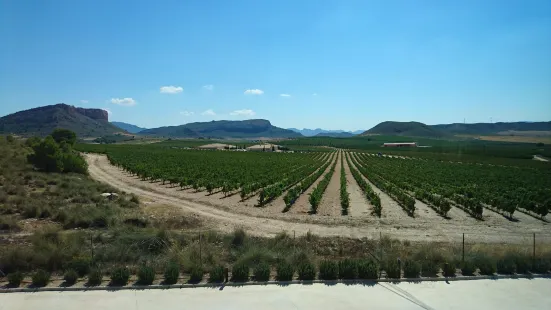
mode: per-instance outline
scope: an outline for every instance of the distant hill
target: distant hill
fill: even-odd
[[[99,109],[91,109],[79,108],[61,103],[60,104],[45,106],[17,112],[0,118],[0,134],[16,134],[24,136],[33,136],[31,135],[45,136],[49,134],[56,128],[65,128],[73,131],[80,137],[97,137],[124,131],[117,127],[109,123],[107,111]]]
[[[429,126],[435,129],[451,134],[457,135],[457,134],[480,135],[500,134],[501,132],[512,131],[551,131],[551,122],[512,122],[508,123],[502,122],[496,123],[477,123],[469,124],[459,123],[435,125]]]
[[[147,129],[148,128],[142,128],[135,125],[122,122],[111,121],[110,123],[130,133],[134,133],[135,134]]]
[[[316,136],[320,134],[344,133],[348,133],[354,135],[360,134],[364,132],[364,130],[359,130],[351,132],[342,130],[326,130],[319,128],[313,129],[309,129],[305,128],[301,130],[302,129],[293,128],[289,128],[287,129],[301,134],[308,137],[311,136]],[[323,135],[326,136],[328,135]]]
[[[334,137],[341,138],[352,137],[356,135],[349,132],[326,132],[324,133],[319,133],[314,136],[317,137]]]
[[[184,125],[163,127],[144,130],[139,133],[142,135],[150,135],[183,138],[194,138],[198,137],[219,138],[258,138],[262,137],[275,138],[287,138],[300,137],[301,135],[293,131],[273,126],[269,121],[261,119],[251,119],[253,120],[235,121],[217,121],[189,123]]]
[[[366,131],[361,135],[369,135],[373,134],[388,135],[406,136],[417,137],[440,138],[449,135],[444,132],[422,123],[418,122],[405,122],[385,121]]]

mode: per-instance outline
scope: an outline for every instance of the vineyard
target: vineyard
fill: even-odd
[[[431,218],[443,221],[470,218],[476,223],[492,218],[505,225],[509,222],[525,221],[546,224],[551,206],[551,169],[442,161],[423,158],[388,157],[366,152],[357,152],[333,149],[329,152],[285,153],[212,151],[180,149],[151,145],[114,145],[110,146],[82,145],[80,151],[105,153],[112,164],[126,171],[143,182],[156,183],[166,188],[177,188],[184,197],[214,205],[237,207],[242,212],[270,216],[298,220],[297,216],[313,217],[339,214],[341,218],[360,217],[383,220],[388,217],[402,219],[401,214],[413,220]],[[351,194],[358,198],[352,203]]]

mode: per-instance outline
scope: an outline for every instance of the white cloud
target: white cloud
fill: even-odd
[[[312,96],[317,96],[317,93],[313,93]]]
[[[90,101],[86,100],[81,100],[80,102],[84,104],[88,103]]]
[[[195,113],[194,112],[186,111],[181,111],[180,114],[184,116],[193,116]]]
[[[289,94],[280,94],[281,97],[291,97],[291,95]]]
[[[204,85],[202,88],[208,91],[212,91],[214,89],[214,85],[208,84],[210,85]]]
[[[112,98],[110,101],[111,103],[123,106],[133,106],[137,103],[136,102],[134,99],[130,98]]]
[[[183,88],[178,86],[164,86],[160,87],[160,93],[173,94],[181,93],[183,90]]]
[[[213,116],[217,114],[211,109],[209,109],[207,110],[203,112],[202,111],[202,115]]]
[[[263,90],[257,89],[248,89],[243,93],[246,95],[261,95],[265,92]]]
[[[252,110],[248,109],[244,109],[240,110],[236,110],[230,113],[230,115],[249,116],[254,116],[255,114],[256,113]]]

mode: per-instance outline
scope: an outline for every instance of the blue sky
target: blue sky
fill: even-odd
[[[431,124],[457,122],[519,121],[551,121],[551,1],[425,1],[421,0],[397,1],[250,0],[142,1],[0,1],[0,116],[34,107],[62,102],[84,107],[106,108],[111,112],[111,119],[151,127],[217,119],[266,118],[277,126],[355,130],[369,128],[384,120],[408,121],[413,120]]]

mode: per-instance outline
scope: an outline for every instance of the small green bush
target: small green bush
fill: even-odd
[[[150,266],[149,266],[144,265],[139,267],[138,272],[138,283],[141,285],[150,285],[153,283],[155,275],[155,270]]]
[[[490,258],[485,256],[482,256],[477,259],[475,263],[478,268],[479,268],[481,276],[482,275],[494,275],[496,272],[496,264],[494,260]]]
[[[378,279],[379,275],[379,270],[378,266],[374,261],[370,260],[360,260],[358,263],[358,278],[363,279],[368,279],[373,280]]]
[[[293,278],[294,273],[294,269],[292,265],[285,261],[281,261],[277,266],[276,270],[277,274],[276,277],[278,281],[291,281]]]
[[[96,286],[100,285],[103,279],[103,273],[100,269],[96,268],[91,270],[90,271],[88,275],[88,280],[87,285],[90,286]]]
[[[456,275],[456,267],[454,263],[452,262],[446,262],[448,263],[444,263],[442,266],[443,275],[446,277],[455,277]]]
[[[532,259],[529,257],[525,255],[517,255],[515,258],[516,269],[516,273],[520,274],[524,274],[528,273],[531,267],[532,263]]]
[[[506,255],[506,256],[498,260],[496,266],[497,272],[501,274],[509,274],[507,275],[514,274],[516,271],[516,265],[515,260],[512,256],[508,255]]]
[[[235,229],[233,233],[232,244],[235,246],[239,246],[243,245],[244,241],[245,241],[246,235],[245,231],[242,229]]]
[[[111,285],[118,286],[125,286],[128,282],[130,275],[130,271],[125,267],[120,267],[113,270],[111,276]]]
[[[169,263],[166,267],[164,273],[164,284],[171,285],[177,283],[180,273],[180,269],[178,264],[176,263]]]
[[[338,278],[338,265],[335,261],[325,260],[320,263],[319,268],[319,279],[324,280],[334,280]]]
[[[32,277],[32,285],[36,287],[43,287],[47,285],[49,283],[51,274],[48,272],[44,270],[39,270],[33,274]]]
[[[476,267],[474,263],[470,260],[466,260],[465,262],[461,264],[461,269],[463,277],[464,276],[472,276],[476,270]]]
[[[225,270],[223,266],[219,265],[217,266],[216,266],[210,271],[209,278],[209,282],[214,283],[220,283],[224,281],[225,279]]]
[[[534,265],[530,268],[530,272],[531,271],[538,274],[543,274],[548,273],[551,268],[551,261],[547,259],[541,258],[539,258],[535,260]]]
[[[189,282],[192,283],[198,283],[202,281],[204,275],[204,271],[202,267],[198,265],[192,265],[190,269],[190,278]]]
[[[255,266],[255,267],[253,271],[255,281],[259,281],[265,282],[263,281],[268,281],[270,276],[270,267],[267,263],[263,262],[262,262]]]
[[[438,273],[440,269],[438,264],[434,261],[430,259],[426,259],[421,261],[421,275],[424,277],[435,277]]]
[[[79,277],[84,277],[90,270],[91,261],[89,258],[83,257],[77,257],[70,261],[67,266],[68,268],[73,270],[76,271]]]
[[[314,280],[315,278],[316,273],[316,269],[314,264],[310,262],[305,262],[301,264],[300,264],[297,269],[298,277],[299,280],[307,281]]]
[[[401,272],[400,267],[397,261],[395,260],[388,260],[386,264],[385,269],[387,276],[387,278],[398,279],[402,278],[401,277]]]
[[[418,278],[420,274],[421,270],[421,266],[418,262],[411,260],[406,260],[404,263],[404,268],[403,266],[404,273],[404,277],[409,278]]]
[[[7,275],[8,283],[9,286],[12,287],[19,287],[21,283],[24,278],[24,274],[19,271],[15,271],[17,272],[13,272]]]
[[[345,259],[340,261],[338,266],[339,276],[340,279],[354,279],[358,278],[358,261],[354,259],[347,258]]]
[[[71,285],[75,284],[79,277],[78,273],[74,270],[72,269],[70,269],[65,272],[64,277],[65,284],[70,286]]]
[[[249,266],[244,263],[237,263],[233,265],[232,270],[232,281],[235,282],[244,282],[248,281],[249,277]]]

